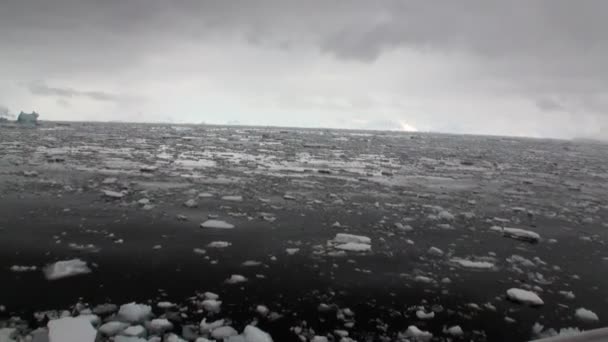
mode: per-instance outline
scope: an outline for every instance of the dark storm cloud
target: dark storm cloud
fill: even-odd
[[[82,91],[69,88],[55,87],[49,86],[45,83],[40,81],[29,83],[28,88],[32,94],[44,96],[51,96],[63,98],[83,97],[98,101],[109,101],[111,102],[123,100],[123,97],[117,95],[99,91]]]

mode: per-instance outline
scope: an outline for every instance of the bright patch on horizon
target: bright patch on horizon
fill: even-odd
[[[419,130],[405,122],[401,121],[400,122],[399,121],[401,128],[402,131],[411,132],[416,132]]]

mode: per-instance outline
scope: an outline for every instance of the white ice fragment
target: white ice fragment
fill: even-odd
[[[538,233],[531,231],[518,228],[510,228],[505,227],[502,230],[504,236],[515,239],[529,242],[534,243],[538,242],[540,240],[540,236]]]
[[[287,248],[286,251],[287,254],[292,255],[296,254],[301,249],[297,248]]]
[[[107,178],[106,178],[100,183],[105,184],[113,184],[117,182],[117,178],[111,177]]]
[[[151,342],[154,340],[146,340],[145,338],[130,336],[126,336],[122,335],[120,336],[116,336],[113,341],[116,342]]]
[[[215,293],[207,291],[207,292],[204,293],[204,297],[207,299],[212,299],[216,300],[219,299],[219,295]]]
[[[574,293],[571,291],[559,291],[559,293],[567,299],[574,299],[575,297]]]
[[[14,272],[24,272],[35,271],[37,270],[37,266],[30,266],[18,265],[14,265],[10,267],[10,270]]]
[[[118,334],[124,330],[128,327],[129,327],[129,324],[127,323],[116,321],[111,321],[106,323],[105,323],[99,327],[98,331],[107,336],[114,336]]]
[[[436,247],[430,247],[427,253],[431,255],[440,257],[444,255],[444,252],[440,249]]]
[[[432,283],[433,281],[433,279],[425,276],[419,276],[421,275],[417,276],[413,279],[417,282],[424,283]]]
[[[194,208],[198,207],[198,203],[197,201],[193,199],[189,199],[183,203],[184,206],[188,208]]]
[[[215,339],[220,340],[225,339],[231,336],[235,336],[239,333],[233,328],[229,326],[222,326],[224,327],[219,327],[213,330],[212,329],[211,336]]]
[[[163,333],[163,332],[171,330],[173,328],[173,324],[168,320],[165,318],[156,318],[158,319],[154,319],[149,322],[148,326],[151,331],[155,333]]]
[[[188,342],[177,335],[172,333],[165,336],[164,342]],[[152,341],[147,341],[150,342]],[[160,340],[158,341],[160,342]]]
[[[311,342],[329,342],[329,340],[326,336],[322,336],[316,335],[311,340]]]
[[[201,227],[204,228],[227,229],[231,229],[235,226],[224,221],[212,219],[202,222]]]
[[[461,327],[457,325],[455,326],[453,326],[447,329],[446,332],[450,335],[455,336],[459,336],[463,335],[463,331]]]
[[[243,197],[239,195],[229,195],[225,196],[221,196],[223,197],[220,199],[227,201],[232,201],[239,202],[243,201]]]
[[[245,282],[247,281],[247,278],[241,275],[236,274],[232,274],[230,278],[226,280],[226,283],[229,284],[235,284]]]
[[[437,215],[438,218],[440,219],[449,221],[454,220],[455,216],[449,212],[445,210],[441,210]]]
[[[507,297],[512,300],[515,301],[526,304],[535,305],[543,305],[544,303],[540,297],[534,292],[521,289],[517,288],[512,288],[507,291]]]
[[[136,326],[131,326],[127,328],[120,333],[121,335],[138,337],[142,337],[146,332],[145,328],[143,326],[139,325],[134,325]]]
[[[433,334],[427,331],[423,331],[413,325],[410,325],[406,331],[406,336],[412,338],[416,341],[429,341],[433,336]]]
[[[221,308],[222,301],[218,301],[217,299],[206,299],[201,304],[204,309],[208,312],[214,313],[218,313],[220,310],[220,306]]]
[[[371,240],[369,237],[365,236],[356,235],[343,233],[338,233],[333,240],[333,242],[338,243],[344,244],[347,243],[354,243],[371,244]]]
[[[214,196],[213,194],[205,192],[203,192],[198,194],[198,198],[210,198]]]
[[[256,308],[256,310],[260,315],[265,316],[269,313],[269,308],[263,305],[258,305]]]
[[[200,330],[202,333],[206,333],[213,330],[223,326],[225,321],[222,319],[207,323],[206,318],[204,318],[200,323]]]
[[[70,259],[72,260],[59,261],[49,265],[45,267],[44,272],[45,275],[48,280],[54,280],[77,275],[84,274],[92,272],[87,265],[87,263],[79,259]]]
[[[209,248],[225,248],[231,246],[231,243],[226,241],[215,241],[210,243],[206,246]]]
[[[484,261],[475,261],[459,258],[451,258],[450,261],[462,267],[468,268],[483,269],[490,269],[494,267],[494,264],[490,262]]]
[[[267,333],[256,327],[251,325],[247,325],[244,330],[243,333],[245,340],[245,342],[273,342],[271,336]]]
[[[349,243],[340,244],[334,247],[337,249],[349,251],[360,252],[371,251],[371,245],[365,243],[347,242]]]
[[[428,313],[422,310],[417,310],[416,313],[417,318],[422,320],[431,319],[435,317],[435,312],[432,311]]]
[[[578,308],[575,312],[575,317],[581,321],[588,323],[591,322],[595,322],[599,320],[599,318],[597,314],[590,310],[583,308]]]
[[[17,342],[16,337],[16,329],[14,328],[0,328],[0,342]]]
[[[102,190],[104,196],[109,198],[116,199],[120,199],[124,197],[126,195],[123,193],[110,190]]]
[[[171,302],[165,301],[160,301],[162,302],[158,302],[157,305],[159,308],[166,309],[171,308],[176,306],[177,305]]]
[[[49,335],[49,342],[94,342],[96,338],[97,332],[88,320],[84,318],[66,317],[48,321]]]
[[[119,308],[118,316],[125,321],[133,323],[137,322],[141,322],[147,319],[151,314],[151,306],[143,304],[138,304],[134,302],[129,303],[121,305],[120,310]]]
[[[202,255],[206,254],[206,250],[199,248],[194,248],[193,251],[196,254]]]

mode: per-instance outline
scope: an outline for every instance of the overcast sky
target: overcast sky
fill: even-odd
[[[47,120],[102,120],[227,123],[315,127],[391,129],[568,138],[585,137],[608,138],[608,1],[599,0],[431,1],[246,0],[186,1],[146,0],[1,0],[0,5],[0,112],[38,111]]]

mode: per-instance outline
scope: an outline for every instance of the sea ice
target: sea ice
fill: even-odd
[[[236,274],[232,274],[230,278],[226,280],[226,283],[229,284],[235,284],[245,282],[247,281],[247,278],[241,275]]]
[[[118,316],[125,321],[133,323],[137,322],[141,322],[147,319],[151,314],[151,306],[143,304],[138,304],[134,302],[129,303],[121,305],[120,310],[119,308]]]
[[[595,322],[599,320],[599,318],[597,314],[590,310],[583,308],[578,308],[575,312],[575,317],[581,321],[586,322]]]
[[[49,342],[94,342],[96,338],[97,332],[88,320],[84,318],[66,317],[48,321],[49,335]]]
[[[206,246],[209,248],[225,248],[231,246],[231,243],[226,241],[215,241],[210,243]]]
[[[227,229],[231,229],[235,226],[224,221],[212,219],[202,222],[201,227],[204,228]]]
[[[535,305],[543,305],[544,303],[540,297],[536,293],[529,291],[517,288],[512,288],[507,291],[507,297],[512,300],[515,301],[526,304]]]
[[[71,260],[59,261],[49,265],[45,267],[44,271],[45,275],[48,280],[54,280],[63,278],[83,274],[90,273],[91,271],[87,265],[87,263],[79,259],[73,259]]]

